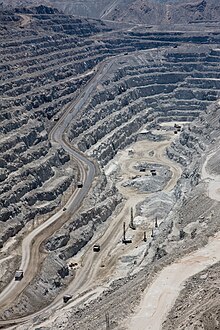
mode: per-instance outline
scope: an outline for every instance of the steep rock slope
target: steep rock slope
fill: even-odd
[[[88,103],[78,116],[78,120],[70,125],[69,132],[69,139],[82,151],[97,159],[102,166],[106,165],[115,155],[119,149],[122,149],[136,139],[138,131],[147,124],[149,128],[163,121],[191,121],[198,116],[200,112],[219,97],[220,89],[216,58],[219,51],[201,47],[188,47],[187,50],[184,46],[177,49],[161,50],[153,50],[144,52],[136,58],[128,55],[124,56],[123,65],[119,64],[119,60],[115,60],[114,66],[109,71],[107,77],[100,82]]]
[[[72,178],[76,179],[76,169],[71,167],[67,154],[48,143],[48,132],[62,113],[63,106],[75,99],[80,90],[95,73],[94,67],[104,59],[120,54],[124,55],[113,63],[116,68],[97,88],[87,105],[77,117],[78,122],[71,122],[69,134],[71,143],[95,158],[104,166],[116,154],[118,150],[136,139],[136,134],[139,129],[147,124],[149,129],[161,121],[176,120],[192,120],[212,102],[219,98],[219,75],[218,71],[219,53],[219,34],[210,32],[205,33],[199,32],[195,35],[191,33],[158,31],[111,33],[107,27],[100,22],[72,18],[45,7],[32,9],[19,9],[4,15],[6,23],[1,25],[1,46],[3,81],[1,88],[3,94],[1,115],[3,122],[1,129],[2,139],[1,149],[3,156],[1,173],[3,204],[12,203],[1,210],[11,212],[11,207],[17,206],[20,213],[30,219],[27,211],[37,209],[44,213],[45,204],[52,206],[50,190],[61,181],[63,189],[57,189],[57,194],[52,194],[58,203],[60,195],[65,191]],[[76,216],[51,238],[46,243],[47,250],[52,251],[46,259],[39,272],[39,276],[31,284],[20,298],[21,304],[16,304],[3,316],[10,318],[12,314],[23,315],[40,308],[42,297],[46,296],[45,306],[61,289],[59,284],[70,281],[66,261],[77,253],[92,237],[97,226],[107,219],[121,199],[114,187],[108,187],[104,179],[94,199],[86,204],[86,208],[82,214]],[[181,135],[181,141],[190,141],[186,143],[193,150],[188,152],[183,143],[178,147],[184,149],[180,157],[175,155],[176,146],[172,146],[169,155],[185,164],[190,164],[194,152],[188,130]],[[197,167],[184,174],[189,185],[196,185],[199,179]],[[14,210],[2,219],[2,233],[6,225],[14,224],[17,215]],[[153,252],[157,251],[157,243],[163,248],[164,236],[168,235],[173,226],[170,220],[160,240],[153,245]],[[197,198],[195,194],[193,207],[201,202],[204,207],[213,205],[208,198]],[[51,265],[51,274],[52,281],[48,292],[46,275]],[[192,221],[189,214],[184,216],[183,228]],[[197,234],[192,230],[185,238],[191,242]],[[202,143],[197,145],[199,157],[203,147]],[[184,215],[193,204],[188,204],[184,209]],[[112,197],[106,206],[105,195]],[[135,52],[134,60],[130,58],[129,52]],[[148,54],[137,51],[151,49]],[[19,226],[23,225],[23,217],[19,222]],[[180,242],[178,234],[174,240]],[[10,147],[14,153],[8,153]],[[91,312],[89,316],[94,315],[91,306]],[[79,322],[85,322],[83,316]],[[200,48],[197,44],[206,45]],[[194,214],[200,213],[197,208]],[[207,139],[205,147],[210,143]],[[38,305],[34,305],[35,297]],[[177,196],[182,192],[177,190]],[[13,228],[8,231],[14,233]],[[119,284],[126,283],[127,279]],[[19,154],[17,158],[12,156]],[[38,206],[36,199],[40,202]],[[37,292],[33,290],[39,288]]]
[[[184,209],[192,207],[196,209],[195,205],[199,205],[200,211],[204,209],[204,214],[199,216],[193,211],[191,215],[194,219],[194,224],[201,223],[194,226],[194,233],[197,237],[202,226],[207,228],[207,236],[210,231],[214,232],[219,229],[219,143],[220,138],[219,134],[220,106],[219,102],[210,107],[207,111],[196,120],[189,127],[180,137],[179,141],[172,145],[169,151],[169,155],[187,166],[183,174],[184,190],[186,192],[194,185],[193,193],[190,198],[184,197],[184,206],[179,213],[179,223],[188,222],[188,228],[191,223],[184,216]],[[219,326],[219,281],[218,277],[220,264],[218,263],[204,271],[193,276],[187,282],[170,313],[164,325],[163,329],[187,329],[193,327],[195,329],[217,329]],[[204,164],[209,178],[204,178],[204,168],[203,166],[205,158],[209,160]],[[198,203],[202,197],[203,203]],[[213,178],[217,178],[215,184]]]
[[[51,146],[48,140],[48,133],[69,102],[74,100],[86,83],[95,75],[97,64],[111,56],[146,49],[173,46],[190,43],[217,44],[220,36],[215,33],[198,33],[194,38],[191,33],[151,32],[128,32],[111,34],[111,29],[100,21],[72,18],[46,6],[40,6],[32,9],[19,8],[15,10],[2,11],[2,18],[0,26],[1,50],[1,79],[0,90],[2,95],[1,106],[1,171],[0,175],[1,185],[1,225],[2,231],[1,244],[18,231],[28,220],[33,218],[38,214],[47,213],[56,207],[59,202],[61,193],[65,191],[74,177],[76,182],[76,171],[69,164],[65,172],[56,171],[57,168],[63,169],[63,164],[68,162],[68,156],[61,149],[56,155],[56,146]],[[143,71],[143,75],[133,81],[127,78],[123,81],[122,76],[130,76],[129,66],[116,75],[114,84],[106,83],[108,92],[100,91],[93,97],[92,104],[86,108],[77,125],[71,124],[75,131],[71,139],[77,138],[77,144],[83,152],[88,149],[104,136],[100,129],[91,137],[89,130],[86,134],[87,140],[81,135],[79,140],[78,136],[85,128],[96,123],[98,119],[96,114],[98,110],[104,121],[107,112],[114,113],[115,119],[111,119],[110,131],[115,130],[112,138],[119,141],[114,145],[107,143],[109,147],[115,149],[104,156],[102,144],[99,150],[93,152],[104,165],[120,146],[125,145],[125,136],[116,137],[120,134],[119,126],[126,124],[127,136],[134,119],[137,130],[146,121],[145,106],[155,105],[162,118],[164,111],[170,111],[169,116],[173,115],[172,104],[170,107],[155,100],[155,95],[171,96],[179,100],[180,108],[179,114],[188,120],[190,108],[190,120],[197,115],[197,105],[202,109],[211,101],[215,100],[218,95],[218,74],[214,72],[219,55],[217,51],[208,50],[199,51],[200,55],[188,54],[178,50],[166,53],[167,60],[158,57],[158,64],[151,61],[152,69],[147,70],[140,64],[134,71]],[[166,72],[160,63],[160,58],[164,65],[166,61],[177,62],[181,59],[188,63],[179,71],[186,71],[177,74],[146,77],[152,70]],[[197,72],[191,77],[187,72],[193,68],[204,71],[206,61],[210,72],[211,83],[200,77],[201,73]],[[133,102],[140,99],[140,109],[130,104],[133,110],[128,112],[128,98]],[[106,113],[101,110],[103,101],[107,102]],[[113,110],[116,101],[118,111],[123,107],[123,114]],[[192,84],[196,87],[192,91],[188,89]],[[166,87],[165,76],[170,82]],[[144,117],[137,118],[140,112]],[[112,104],[114,95],[118,95]],[[8,153],[11,147],[14,153]],[[138,76],[133,71],[131,75]],[[194,66],[195,60],[199,64]],[[87,110],[91,115],[87,116]],[[83,116],[88,117],[85,121]]]
[[[220,211],[220,205],[217,201],[210,199],[206,192],[206,183],[200,176],[203,163],[210,151],[218,147],[220,138],[219,131],[219,121],[220,109],[219,104],[215,104],[184,130],[169,150],[170,158],[178,148],[180,157],[176,159],[181,162],[185,161],[187,165],[177,186],[175,192],[177,202],[170,214],[160,225],[153,239],[148,239],[146,246],[146,252],[142,264],[142,270],[115,282],[98,298],[89,302],[67,307],[62,313],[62,317],[54,316],[46,326],[54,328],[61,327],[67,329],[73,326],[77,329],[103,329],[105,325],[105,313],[109,313],[111,327],[115,329],[126,330],[125,318],[133,312],[137,301],[144,290],[149,284],[156,271],[160,270],[163,266],[173,262],[177,258],[202,246],[208,242],[208,238],[220,229],[219,219]],[[187,329],[193,327],[198,328],[211,329],[218,324],[219,317],[218,284],[218,278],[219,264],[193,278],[186,285],[187,291],[183,292],[178,303],[169,316],[168,322],[164,324],[164,329]],[[209,165],[213,171],[213,159],[210,160]],[[41,324],[36,321],[35,326]],[[199,140],[198,144],[192,142]]]
[[[106,18],[115,20],[124,21],[129,21],[139,23],[154,24],[158,24],[189,23],[193,21],[203,21],[218,20],[220,13],[220,8],[218,2],[215,0],[188,0],[183,2],[181,1],[164,1],[142,0],[134,0],[132,4],[129,4],[125,6],[120,4],[114,8],[111,12],[106,15]]]
[[[0,160],[0,227],[1,231],[0,240],[1,247],[10,236],[14,236],[28,221],[40,215],[46,214],[55,209],[60,202],[62,195],[70,185],[77,181],[77,166],[70,159],[63,149],[51,144],[49,140],[49,132],[59,117],[53,117],[67,103],[76,96],[78,87],[84,84],[91,76],[92,72],[79,76],[85,71],[89,70],[91,63],[80,60],[80,56],[75,53],[84,51],[86,41],[81,39],[81,36],[87,36],[102,30],[102,24],[90,24],[90,22],[73,19],[60,15],[58,11],[44,6],[34,8],[2,11],[2,19],[0,23],[0,33],[1,45],[0,49],[1,59],[0,67],[1,73],[0,91],[2,96],[1,100],[0,123],[0,149],[1,153]]]
[[[11,1],[7,0],[3,0],[3,3],[9,5],[23,5],[48,4],[54,6],[68,14],[79,16],[93,17],[118,21],[123,21],[136,23],[157,24],[188,23],[194,21],[203,21],[218,20],[220,12],[218,1],[214,0],[190,0],[182,1],[178,0],[174,1],[168,0],[113,0],[109,1],[105,0],[100,0],[92,1],[88,0],[84,1],[68,0],[61,1],[57,0],[49,0],[45,1],[41,0],[15,0]]]

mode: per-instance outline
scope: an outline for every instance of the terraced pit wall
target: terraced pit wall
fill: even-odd
[[[14,235],[29,221],[40,214],[47,214],[59,205],[62,194],[77,181],[78,171],[76,165],[62,149],[49,141],[49,132],[68,104],[76,99],[87,83],[98,71],[103,60],[113,61],[111,72],[102,79],[88,102],[69,127],[69,139],[72,144],[98,161],[101,166],[105,166],[118,151],[135,140],[139,131],[165,121],[192,121],[214,101],[219,97],[219,79],[218,66],[220,54],[218,33],[164,32],[156,31],[111,33],[110,28],[101,22],[71,18],[55,11],[43,13],[37,9],[31,13],[23,12],[31,20],[23,27],[22,11],[16,14],[12,11],[3,13],[3,22],[0,27],[2,83],[0,87],[2,98],[0,117],[1,144],[0,175],[1,209],[0,213],[1,245]],[[27,297],[34,287],[39,287],[37,302],[41,302],[43,295],[47,295],[48,302],[56,295],[62,278],[68,276],[65,271],[66,260],[74,255],[90,240],[98,226],[109,217],[121,200],[114,186],[110,186],[103,177],[94,196],[86,201],[87,209],[73,218],[46,243],[47,250],[53,251],[45,260],[38,278],[28,290]],[[204,147],[199,138],[193,136],[194,128],[191,133],[183,132],[178,149],[174,144],[169,152],[171,157],[185,164],[190,163],[194,151],[187,151],[186,147],[193,148],[193,141],[197,141],[198,154]],[[51,276],[54,280],[49,293],[44,291],[46,280],[45,275],[52,264]],[[196,169],[193,175],[189,174],[189,185],[193,182],[198,183],[199,177]],[[106,193],[112,196],[108,205],[105,200]],[[28,310],[15,312],[26,314]],[[54,262],[57,255],[61,256]],[[33,310],[39,307],[33,305]],[[120,57],[113,60],[116,55]],[[178,156],[181,148],[182,154]]]
[[[1,244],[22,228],[27,221],[39,214],[45,214],[54,209],[59,203],[61,194],[65,191],[72,181],[76,182],[77,174],[76,166],[69,160],[69,156],[48,141],[48,133],[69,102],[74,100],[86,84],[96,73],[95,66],[103,60],[119,54],[123,55],[122,62],[115,60],[115,64],[118,68],[110,80],[106,79],[101,88],[93,96],[91,101],[70,127],[70,140],[83,151],[87,151],[103,166],[115,155],[117,151],[135,140],[135,133],[146,123],[154,121],[183,120],[191,121],[213,101],[217,99],[219,92],[219,75],[217,71],[219,56],[218,45],[219,37],[217,33],[197,33],[193,35],[189,32],[139,32],[109,33],[110,28],[100,21],[77,19],[61,14],[55,10],[49,11],[40,7],[27,12],[21,9],[2,13],[3,19],[1,26],[1,61],[2,83],[0,87],[2,95],[1,114],[1,170],[0,174],[1,184]],[[135,53],[131,58],[129,53],[149,49],[149,55]],[[27,15],[28,19],[27,25],[23,26],[23,19],[20,15]],[[8,148],[12,148],[9,155]],[[196,44],[205,44],[202,47]]]
[[[115,70],[111,71],[107,80],[101,81],[91,99],[77,118],[76,122],[71,124],[69,130],[69,138],[80,150],[97,159],[101,166],[105,165],[114,157],[118,150],[123,148],[135,140],[140,129],[146,127],[150,128],[154,124],[167,121],[184,121],[191,122],[214,101],[219,97],[219,74],[217,68],[217,50],[190,47],[186,50],[183,45],[177,50],[156,50],[146,51],[136,55],[123,57],[123,61],[115,59]]]

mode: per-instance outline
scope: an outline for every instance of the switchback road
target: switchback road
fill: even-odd
[[[78,164],[80,172],[80,180],[83,181],[83,188],[76,188],[76,189],[66,204],[64,206],[66,211],[63,211],[63,207],[55,214],[25,237],[25,238],[22,242],[22,258],[20,268],[24,273],[23,281],[16,281],[12,280],[0,294],[0,309],[5,308],[15,301],[16,299],[29,284],[38,272],[39,265],[41,261],[40,251],[39,253],[40,246],[45,239],[49,237],[65,223],[70,216],[72,214],[79,208],[84,198],[88,192],[92,184],[96,171],[96,166],[80,152],[72,147],[65,138],[65,132],[70,123],[85,104],[90,96],[101,80],[108,72],[112,65],[114,64],[115,58],[122,56],[120,55],[114,57],[114,59],[108,59],[97,65],[96,70],[96,74],[92,80],[87,85],[74,102],[67,106],[64,113],[50,132],[49,139],[52,143],[58,146],[62,146],[74,159]],[[0,321],[0,327],[9,324],[16,324],[27,318],[15,319],[17,320]],[[58,302],[60,303],[61,297],[57,297],[52,305],[56,306]],[[80,282],[85,280],[86,272],[83,278],[80,279]],[[90,271],[92,259],[91,259],[88,268]],[[33,315],[41,314],[39,312]]]
[[[69,145],[69,143],[65,140],[64,133],[70,123],[82,108],[91,94],[98,84],[101,78],[106,74],[113,63],[114,59],[106,63],[106,61],[100,64],[96,75],[88,84],[85,89],[75,102],[69,105],[63,115],[51,131],[49,135],[50,141],[58,146],[62,146],[74,159],[77,163],[79,167],[81,176],[80,180],[83,181],[83,188],[76,188],[76,189],[64,207],[67,209],[63,212],[63,208],[26,236],[22,243],[22,259],[20,267],[24,273],[24,277],[21,282],[12,280],[9,284],[0,294],[0,307],[1,309],[7,306],[14,301],[19,294],[25,289],[37,273],[38,265],[40,261],[39,248],[41,243],[48,237],[52,235],[54,231],[59,229],[66,221],[68,217],[78,209],[89,190],[93,181],[96,171],[95,164]]]

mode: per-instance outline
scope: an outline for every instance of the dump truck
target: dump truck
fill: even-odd
[[[100,245],[99,244],[95,244],[93,247],[93,251],[95,252],[99,252],[100,250]]]
[[[77,186],[78,188],[82,188],[83,186],[83,184],[80,180],[78,183],[77,181]]]
[[[66,303],[72,298],[72,295],[69,295],[67,294],[63,296],[63,302]]]
[[[20,281],[23,277],[23,270],[17,270],[15,273],[15,281]]]

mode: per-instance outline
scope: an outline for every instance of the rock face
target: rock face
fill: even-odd
[[[220,56],[219,45],[219,32],[201,32],[197,25],[191,25],[197,32],[185,31],[173,32],[147,28],[141,32],[136,29],[117,33],[102,22],[67,16],[51,8],[42,6],[32,9],[20,8],[16,10],[2,11],[0,24],[1,60],[0,66],[2,81],[0,85],[1,98],[0,127],[0,193],[1,197],[0,224],[0,245],[24,227],[27,222],[39,214],[45,214],[56,208],[63,194],[71,184],[77,180],[77,168],[63,149],[49,141],[49,133],[54,124],[65,111],[65,107],[70,101],[74,101],[90,79],[101,70],[103,65],[99,65],[104,59],[108,64],[112,56],[121,55],[113,59],[107,73],[97,84],[87,103],[70,124],[68,132],[69,142],[91,157],[102,166],[106,165],[118,151],[140,137],[139,131],[144,128],[149,129],[161,122],[170,121],[192,121],[198,117],[197,124],[191,126],[182,132],[178,141],[167,150],[168,156],[187,167],[183,174],[183,178],[173,195],[160,194],[166,211],[160,212],[160,200],[154,199],[154,206],[165,218],[176,200],[183,204],[184,221],[181,220],[181,213],[177,208],[177,216],[182,226],[190,225],[191,216],[187,215],[186,208],[192,209],[193,216],[198,217],[198,206],[201,202],[203,210],[214,206],[207,197],[199,198],[195,194],[192,199],[184,200],[182,189],[200,189],[200,158],[218,133],[219,117],[208,112],[206,120],[204,116],[208,106],[219,98],[220,89],[218,68]],[[41,308],[43,297],[45,305],[54,298],[71,278],[67,262],[84,246],[91,240],[97,228],[109,218],[122,199],[113,185],[102,176],[85,201],[84,207],[80,214],[76,214],[44,244],[47,254],[37,277],[8,311],[1,311],[3,318],[9,318],[13,315],[24,315]],[[173,221],[169,218],[157,240],[152,245],[155,260],[164,259],[169,252],[163,245],[172,230]],[[191,228],[184,228],[184,235],[172,238],[175,244],[184,244],[185,239],[194,240],[204,228]],[[123,1],[115,1],[113,7],[111,2],[103,2],[99,9],[107,11],[103,15],[109,16]],[[210,167],[217,173],[217,168],[210,158]],[[201,2],[198,10],[205,12],[205,4]],[[127,5],[134,6],[137,2],[127,0]],[[147,198],[143,206],[147,209],[150,202]],[[213,114],[219,111],[218,106],[213,106]]]
[[[92,4],[90,0],[79,1],[73,0],[66,0],[62,1],[56,0],[48,0],[47,3],[63,11],[67,14],[73,14],[71,15],[90,17],[132,22],[151,24],[159,24],[188,23],[194,21],[218,20],[219,14],[219,7],[215,0],[188,0],[184,3],[179,0],[174,1],[168,0],[165,1],[161,0],[116,0],[118,1],[96,0]],[[4,5],[9,5],[13,4],[15,6],[45,4],[45,1],[39,0],[3,0]],[[46,6],[39,6],[40,13],[51,13]]]
[[[142,53],[140,61],[129,57],[124,57],[124,63],[120,64],[115,60],[115,67],[120,66],[120,69],[111,70],[108,74],[108,78],[101,81],[85,108],[78,116],[78,121],[70,124],[69,135],[70,141],[82,151],[97,159],[100,165],[104,166],[114,157],[118,150],[123,148],[140,137],[137,133],[143,127],[147,125],[149,129],[157,123],[168,121],[191,121],[210,104],[218,98],[220,89],[218,78],[217,66],[218,49],[210,50],[206,47],[193,47],[187,49],[183,47],[159,52]]]
[[[54,209],[59,201],[60,195],[67,189],[75,175],[72,169],[67,167],[69,156],[65,153],[63,149],[55,149],[48,141],[48,135],[43,124],[36,119],[29,119],[25,112],[19,111],[19,114],[23,120],[16,122],[17,117],[12,116],[13,121],[5,120],[1,122],[1,127],[4,131],[0,145],[1,155],[1,174],[0,192],[1,196],[0,201],[1,208],[0,215],[0,219],[1,235],[0,240],[1,244],[7,240],[10,236],[14,236],[28,221],[38,215],[47,213]],[[61,172],[61,168],[66,168],[66,175]]]
[[[141,293],[150,283],[150,274],[154,274],[153,269],[157,271],[184,253],[189,253],[207,243],[209,236],[213,236],[219,228],[220,207],[219,202],[210,199],[205,190],[206,183],[202,182],[198,175],[201,170],[203,156],[207,156],[211,149],[215,150],[219,146],[220,136],[219,131],[220,105],[216,103],[184,130],[169,149],[169,155],[179,153],[181,164],[183,160],[187,166],[173,194],[160,193],[160,196],[147,198],[138,208],[138,214],[154,219],[155,215],[166,219],[155,232],[155,237],[151,242],[151,246],[146,248],[147,252],[142,266],[142,270],[134,275],[117,281],[97,299],[90,304],[77,306],[69,309],[66,313],[65,324],[61,324],[66,329],[72,325],[77,324],[76,328],[103,329],[105,320],[102,315],[108,311],[111,315],[111,321],[118,329],[124,322],[124,315],[126,308],[129,316],[133,309],[135,296],[137,292]],[[218,298],[219,284],[218,276],[219,272],[219,263],[217,265],[191,278],[186,287],[187,291],[183,291],[164,326],[165,329],[191,328],[192,324],[209,328],[215,327],[219,319],[219,302]],[[211,171],[219,161],[217,156],[216,163],[212,157],[207,165]],[[61,323],[58,317],[51,322],[53,327],[59,327]],[[210,306],[208,311],[199,302],[203,301]],[[149,209],[153,210],[152,203],[155,209],[151,215]],[[199,145],[191,142],[199,140]],[[125,311],[123,317],[120,312]],[[165,206],[161,206],[161,200]]]
[[[127,3],[124,1],[119,1],[116,6],[112,6],[112,10],[104,15],[104,17],[111,19],[123,21],[130,21],[138,23],[139,22],[150,24],[161,24],[190,23],[194,21],[207,21],[214,20],[218,19],[220,13],[218,3],[214,0],[188,0],[183,2],[180,0],[173,1],[169,0],[165,1],[161,0],[134,0]]]
[[[190,125],[186,131],[180,135],[180,139],[169,148],[168,154],[187,166],[183,173],[180,183],[185,192],[189,193],[189,198],[182,196],[184,203],[178,215],[180,227],[186,226],[181,231],[181,238],[183,241],[187,238],[198,242],[202,237],[201,235],[202,227],[206,229],[205,233],[206,237],[211,236],[217,231],[219,231],[219,202],[210,195],[211,191],[207,191],[207,185],[201,177],[201,168],[206,158],[207,160],[205,168],[209,175],[218,177],[219,173],[219,155],[218,153],[220,137],[219,132],[220,107],[219,102],[209,107],[208,110]],[[189,328],[193,325],[194,328],[205,328],[209,329],[218,327],[219,315],[219,302],[216,298],[218,295],[218,286],[219,262],[213,266],[191,277],[186,283],[176,302],[163,325],[164,330],[172,329]],[[204,306],[209,306],[209,308],[204,308]],[[220,186],[217,184],[216,189]]]
[[[137,205],[136,210],[136,214],[142,216],[144,216],[152,220],[155,220],[156,216],[158,220],[160,220],[165,219],[170,212],[172,208],[176,201],[175,197],[173,193],[169,193],[162,192],[155,194],[150,197],[147,197],[144,201]]]
[[[111,7],[112,3],[111,2],[113,1],[105,0],[98,0],[93,2],[92,4],[90,0],[80,1],[71,1],[69,0],[60,2],[59,0],[53,0],[53,4],[51,1],[51,5],[52,4],[67,14],[73,14],[71,15],[90,17],[96,18],[100,18],[104,14],[108,7]]]
[[[22,295],[13,303],[12,308],[1,311],[0,318],[9,317],[13,315],[21,316],[41,309],[54,299],[54,298],[64,287],[68,282],[72,280],[75,274],[74,270],[70,269],[68,265],[69,259],[77,254],[91,239],[95,233],[98,227],[110,217],[122,200],[122,196],[118,192],[114,186],[109,184],[104,175],[100,175],[99,180],[85,201],[85,210],[81,213],[73,216],[64,226],[45,242],[45,248],[48,253],[37,276],[32,282],[24,291]],[[106,200],[106,195],[109,198]],[[88,204],[91,207],[88,209]]]
[[[54,124],[53,115],[57,114],[55,120],[59,118],[58,110],[75,96],[78,87],[82,85],[91,77],[91,72],[87,75],[77,78],[83,72],[90,69],[96,63],[96,59],[86,62],[78,60],[77,64],[73,58],[81,47],[87,43],[79,39],[81,35],[87,36],[101,30],[96,25],[77,19],[67,19],[56,10],[43,6],[30,9],[20,8],[16,10],[1,10],[2,19],[0,23],[1,52],[1,80],[0,89],[2,97],[0,119],[0,206],[0,247],[10,237],[16,235],[28,221],[38,216],[46,214],[55,209],[60,202],[62,195],[72,183],[77,181],[78,168],[63,150],[50,142],[48,133]],[[78,49],[74,55],[72,50],[77,44]],[[67,38],[67,34],[72,36]]]
[[[170,171],[168,167],[160,165],[154,165],[154,166],[146,164],[142,164],[142,169],[152,168],[152,166],[155,170],[155,172],[151,173],[147,173],[146,175],[142,176],[137,176],[123,183],[123,186],[127,186],[137,188],[138,191],[145,192],[158,192],[164,189],[164,188],[169,181],[172,176],[172,172]]]
[[[91,238],[98,227],[101,223],[106,221],[111,215],[117,206],[122,200],[122,198],[114,186],[110,185],[106,180],[105,176],[101,176],[102,179],[93,191],[93,197],[91,198],[89,204],[92,206],[88,209],[86,208],[84,212],[74,218],[60,229],[57,233],[46,242],[46,248],[51,251],[56,250],[57,254],[59,250],[59,257],[66,260],[75,255],[82,247],[86,245]],[[105,196],[108,196],[108,199],[106,200]],[[97,190],[97,197],[95,197],[96,193]],[[94,205],[92,204],[96,201]]]
[[[188,0],[183,3],[181,0],[131,0],[116,0],[118,1],[97,0],[92,2],[89,0],[66,0],[62,1],[56,0],[48,0],[47,4],[54,6],[68,14],[80,16],[108,19],[118,21],[151,24],[159,24],[190,23],[194,21],[200,22],[203,21],[210,21],[218,20],[220,12],[219,6],[216,0]],[[45,1],[39,0],[3,0],[3,4],[11,5],[12,3],[16,6],[45,3]],[[40,6],[41,13],[50,13],[48,9],[46,10],[44,6]]]
[[[193,276],[185,285],[186,289],[182,291],[176,302],[175,306],[172,310],[172,314],[169,314],[169,320],[166,321],[164,325],[164,330],[173,329],[173,325],[177,325],[176,320],[181,321],[181,325],[186,328],[190,327],[190,323],[199,329],[200,328],[208,329],[217,328],[219,323],[219,315],[220,311],[218,298],[219,292],[219,275],[218,277],[220,264],[219,263],[202,272]],[[197,305],[196,314],[191,311],[189,307],[188,301],[189,291],[191,298],[191,306]],[[188,313],[188,319],[185,318],[186,313]],[[204,304],[209,307],[204,309]],[[210,288],[210,281],[213,283]],[[210,300],[212,302],[210,307]]]

